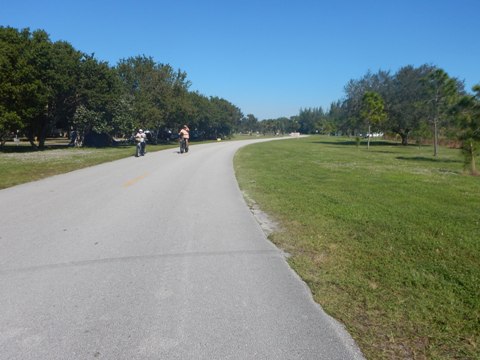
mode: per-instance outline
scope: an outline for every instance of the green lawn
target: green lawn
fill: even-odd
[[[316,136],[306,138],[256,144],[244,148],[235,156],[235,167],[241,188],[281,225],[281,229],[271,236],[271,240],[290,254],[289,262],[310,287],[316,300],[326,311],[346,325],[368,359],[480,359],[480,178],[463,174],[463,160],[458,150],[441,148],[436,160],[431,147],[404,146],[375,140],[368,151],[364,144],[357,148],[354,140]]]
[[[8,145],[0,152],[0,189],[36,180],[90,166],[135,155],[135,145],[103,148],[67,148],[62,144],[55,144],[49,145],[45,150],[39,151],[34,151],[30,145],[24,144],[20,146]],[[148,145],[146,151],[151,152],[178,146],[173,142],[171,145]]]
[[[68,140],[63,138],[47,139],[46,149],[41,151],[36,150],[27,142],[23,140],[18,147],[11,141],[7,145],[0,149],[0,189],[6,188],[28,182],[90,166],[135,155],[135,146],[131,145],[101,148],[73,148],[67,147]],[[168,148],[173,148],[178,146],[177,142],[173,141],[166,145],[157,145],[147,144],[147,151],[152,152],[162,150]],[[265,139],[272,136],[254,135],[245,135],[237,134],[229,140]],[[198,144],[213,141],[197,141],[191,143]]]

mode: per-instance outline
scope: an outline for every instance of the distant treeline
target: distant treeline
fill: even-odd
[[[401,67],[394,75],[387,71],[380,71],[376,73],[369,72],[359,80],[350,80],[345,87],[345,97],[331,104],[329,109],[325,109],[321,107],[301,109],[298,115],[290,118],[286,118],[267,120],[272,130],[282,130],[286,123],[294,121],[299,132],[312,134],[317,133],[355,136],[368,134],[368,125],[372,126],[370,131],[386,133],[399,137],[405,145],[411,138],[418,141],[434,135],[434,128],[437,127],[439,134],[447,138],[457,138],[469,121],[465,117],[478,117],[478,101],[480,101],[479,85],[474,87],[475,96],[470,95],[465,91],[463,82],[448,75],[444,70],[432,65],[423,65],[418,67],[410,66]],[[380,103],[381,121],[372,122],[367,110],[368,94],[371,98],[372,93],[378,94],[377,99]],[[467,112],[474,110],[476,105],[477,114]],[[255,123],[250,122],[250,128]]]
[[[372,133],[384,133],[399,137],[404,145],[412,138],[418,142],[431,137],[436,146],[439,138],[453,138],[472,150],[474,154],[478,153],[480,85],[475,86],[473,96],[465,91],[463,82],[434,65],[405,66],[393,74],[388,71],[369,72],[360,79],[349,81],[345,87],[345,97],[331,104],[330,109],[316,108],[300,109],[299,115],[259,121],[253,114],[244,116],[239,108],[223,98],[206,96],[189,90],[190,84],[186,72],[156,62],[151,57],[139,56],[121,60],[113,67],[89,54],[76,50],[66,41],[52,42],[44,30],[19,30],[9,27],[0,27],[0,143],[17,132],[27,137],[34,146],[43,147],[46,138],[59,130],[66,134],[72,129],[87,143],[90,134],[106,134],[108,139],[129,137],[136,128],[149,129],[157,140],[167,139],[170,132],[176,132],[184,123],[188,123],[194,136],[200,138],[228,137],[236,132],[286,133],[293,132],[357,136],[368,136]]]
[[[434,155],[437,156],[437,147],[440,139],[451,140],[463,148],[466,163],[475,173],[475,157],[480,153],[480,84],[473,87],[473,95],[465,90],[463,81],[448,75],[444,70],[433,65],[426,64],[418,67],[405,66],[393,74],[388,71],[369,72],[358,80],[350,80],[345,87],[345,97],[331,104],[330,108],[325,110],[321,107],[301,109],[298,115],[293,117],[267,120],[256,122],[248,116],[242,120],[242,127],[253,131],[282,132],[286,130],[295,129],[301,133],[312,134],[344,135],[358,137],[369,137],[375,133],[382,133],[391,137],[398,137],[405,146],[412,140],[420,144],[428,139],[434,146]]]
[[[151,57],[139,56],[121,60],[113,67],[89,54],[77,50],[66,41],[52,42],[44,30],[31,31],[27,29],[19,30],[9,27],[0,27],[0,143],[17,133],[28,138],[32,145],[40,148],[45,145],[45,139],[53,134],[61,132],[67,134],[73,129],[88,144],[88,139],[101,134],[105,143],[116,137],[128,137],[138,128],[151,130],[157,140],[167,139],[171,131],[175,132],[187,122],[197,138],[213,138],[230,136],[244,117],[239,108],[222,98],[205,96],[197,92],[189,91],[190,84],[184,71],[174,69],[170,65],[156,63]]]

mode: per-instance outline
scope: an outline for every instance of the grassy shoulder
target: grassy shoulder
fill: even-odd
[[[58,138],[56,139],[49,139],[46,144],[46,148],[42,151],[36,150],[28,143],[24,141],[17,145],[12,142],[7,143],[7,145],[0,149],[0,189],[1,189],[33,181],[83,168],[132,156],[135,154],[135,145],[125,145],[112,147],[98,148],[75,148],[67,146],[69,140]],[[147,152],[153,152],[163,150],[169,148],[174,148],[179,145],[175,141],[168,144],[155,145],[147,144]],[[257,134],[249,135],[237,134],[228,140],[243,140],[267,138],[272,137]],[[212,141],[213,140],[200,142],[192,142],[192,144],[198,144]]]
[[[124,146],[101,148],[70,148],[60,144],[50,144],[45,150],[39,151],[33,150],[31,146],[25,144],[20,146],[10,145],[6,146],[0,154],[0,189],[1,189],[63,173],[135,155],[135,146]],[[176,143],[169,145],[147,145],[147,151],[152,152],[162,150],[168,148],[177,147]]]
[[[480,332],[480,177],[463,176],[463,160],[457,150],[442,148],[438,159],[433,159],[431,147],[407,147],[376,141],[368,151],[364,145],[357,148],[353,140],[326,137],[311,137],[300,139],[262,143],[242,148],[235,157],[235,168],[241,188],[282,225],[282,230],[272,235],[272,241],[291,254],[290,264],[309,285],[317,302],[330,314],[344,323],[368,359],[478,359]]]

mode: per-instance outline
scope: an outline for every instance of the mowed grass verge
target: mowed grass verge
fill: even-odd
[[[463,175],[463,161],[458,150],[442,148],[437,159],[433,159],[431,147],[404,146],[377,141],[367,150],[365,144],[357,148],[353,140],[314,136],[306,138],[256,144],[240,149],[235,158],[235,168],[241,189],[265,211],[281,224],[281,229],[270,236],[271,240],[290,254],[289,263],[308,284],[316,301],[331,315],[344,323],[368,359],[480,359],[480,178]]]
[[[112,147],[98,148],[72,148],[67,146],[69,140],[56,138],[58,139],[48,139],[46,148],[40,151],[33,148],[26,142],[24,141],[18,146],[10,142],[0,150],[0,189],[1,189],[33,181],[87,167],[121,159],[127,157],[134,156],[135,152],[135,145],[124,145]],[[178,147],[178,143],[173,141],[168,144],[152,145],[154,144],[147,144],[147,152],[153,152]],[[265,139],[273,136],[253,135],[246,135],[236,134],[231,140]],[[192,145],[197,144],[212,142],[211,140],[192,142]]]
[[[124,146],[101,148],[68,148],[64,146],[48,146],[45,150],[39,151],[35,151],[28,145],[24,145],[17,147],[13,145],[9,145],[4,148],[0,155],[0,189],[28,182],[42,179],[51,176],[103,163],[120,159],[135,155],[135,146]],[[147,145],[147,152],[151,152],[178,146],[176,145]]]

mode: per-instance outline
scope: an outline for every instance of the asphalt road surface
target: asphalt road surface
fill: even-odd
[[[361,359],[362,355],[342,326],[329,317],[314,303],[306,286],[289,267],[282,252],[270,243],[244,201],[234,176],[232,158],[237,149],[251,141],[191,145],[190,153],[181,155],[174,149],[124,159],[0,191],[0,359],[252,359]]]

